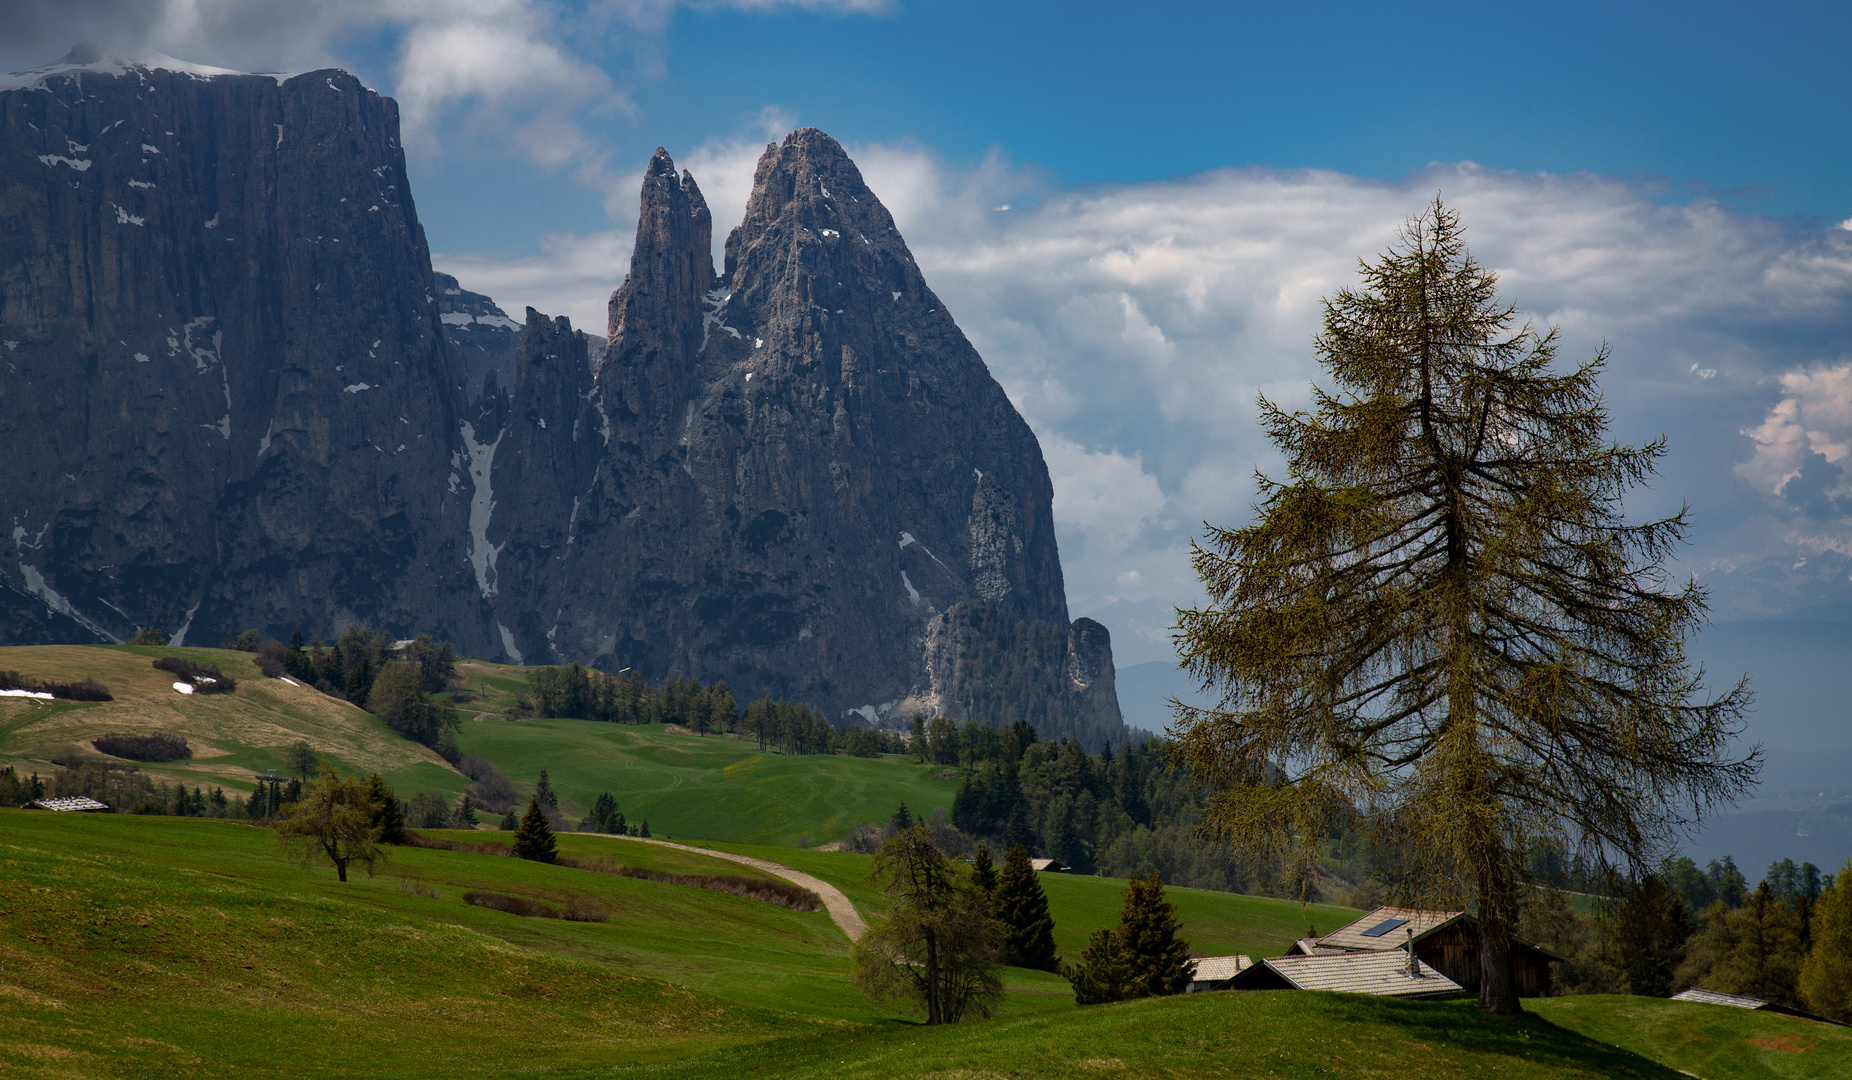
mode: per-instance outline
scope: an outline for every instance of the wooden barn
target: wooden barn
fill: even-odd
[[[1381,907],[1355,922],[1321,937],[1303,939],[1287,950],[1285,956],[1310,956],[1402,951],[1412,946],[1419,960],[1467,990],[1476,993],[1480,978],[1480,931],[1476,918],[1465,912]],[[1520,997],[1548,996],[1552,983],[1551,963],[1566,959],[1550,950],[1513,938],[1511,964]]]

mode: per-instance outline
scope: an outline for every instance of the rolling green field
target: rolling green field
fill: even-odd
[[[1301,905],[1295,902],[1205,890],[1167,887],[1164,895],[1175,907],[1182,926],[1181,934],[1197,957],[1244,953],[1256,957],[1277,955],[1305,933],[1310,922],[1323,934],[1359,917],[1363,912],[1333,905]],[[1047,873],[1041,879],[1055,924],[1056,945],[1065,959],[1077,961],[1092,930],[1116,924],[1127,884],[1123,879]],[[701,846],[775,861],[816,876],[837,886],[866,912],[879,908],[878,892],[868,878],[874,860],[869,856],[847,853],[819,852],[712,842]]]
[[[257,826],[224,821],[0,810],[0,1076],[161,1078],[176,1075],[430,1077],[615,1075],[935,1078],[1004,1076],[1347,1077],[1673,1077],[1679,1067],[1710,1079],[1843,1076],[1852,1071],[1852,1043],[1842,1030],[1779,1017],[1632,998],[1542,1001],[1518,1024],[1481,1017],[1468,1002],[1401,1003],[1331,994],[1215,993],[1078,1010],[1056,976],[1010,969],[1000,1015],[947,1028],[922,1028],[889,1003],[861,998],[847,981],[847,941],[823,913],[800,913],[722,893],[466,852],[396,848],[378,876],[338,884],[328,868],[301,866]],[[1294,934],[1307,915],[1288,902],[1173,889],[1191,939],[1245,952]],[[562,835],[567,852],[682,872],[754,873],[734,863],[614,838]],[[1110,918],[1123,882],[1046,877],[1065,949],[1094,918]],[[605,924],[522,918],[461,903],[466,889],[485,889],[560,903],[593,899],[613,910]],[[859,855],[753,848],[870,896]]]
[[[75,681],[91,677],[106,685],[116,700],[105,703],[0,698],[0,765],[12,764],[23,773],[49,771],[49,758],[63,746],[87,743],[103,734],[168,732],[186,737],[194,756],[186,761],[141,765],[142,771],[157,780],[249,791],[254,772],[281,768],[283,749],[301,738],[349,772],[379,773],[401,793],[424,789],[458,797],[470,782],[428,749],[397,735],[379,720],[355,706],[294,683],[264,677],[252,663],[252,654],[222,649],[118,646],[0,646],[0,668],[43,680]],[[215,665],[238,682],[234,693],[221,695],[184,695],[173,690],[173,676],[152,667],[153,658],[173,655]]]
[[[937,778],[945,767],[919,764],[897,756],[867,758],[827,755],[786,756],[738,739],[699,737],[660,725],[625,725],[561,719],[511,721],[465,721],[457,739],[460,750],[492,760],[525,797],[543,768],[570,818],[581,816],[599,792],[611,791],[629,821],[647,819],[656,835],[793,846],[841,840],[859,823],[886,821],[902,801],[919,814],[950,805],[959,780]]]

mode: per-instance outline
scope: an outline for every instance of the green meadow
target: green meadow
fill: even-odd
[[[860,823],[886,821],[902,801],[922,815],[937,807],[949,808],[959,783],[941,766],[922,765],[897,756],[862,758],[833,755],[787,756],[735,738],[699,737],[665,725],[625,725],[576,720],[549,719],[512,722],[496,720],[464,721],[457,739],[460,750],[491,760],[525,797],[544,768],[568,816],[582,816],[598,793],[610,790],[629,821],[648,820],[654,834],[777,845],[819,844],[844,838]]]

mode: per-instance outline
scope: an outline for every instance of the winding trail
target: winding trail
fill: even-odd
[[[771,861],[652,838],[612,836],[634,842],[652,844],[739,863],[770,873],[815,892],[822,900],[830,917],[853,943],[867,930],[866,924],[846,895],[834,885],[817,877]]]

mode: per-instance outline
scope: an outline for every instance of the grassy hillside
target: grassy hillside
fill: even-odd
[[[1636,1077],[1669,1080],[1678,1074],[1604,1038],[1676,1065],[1697,1036],[1665,1027],[1657,1017],[1686,1011],[1664,1002],[1592,998],[1538,1003],[1537,1015],[1517,1024],[1480,1018],[1468,1003],[1400,1003],[1334,995],[1223,993],[1078,1009],[1058,993],[1009,993],[999,1018],[928,1030],[855,993],[847,982],[847,943],[823,913],[798,913],[726,894],[462,852],[396,848],[382,874],[337,885],[331,870],[299,866],[260,828],[231,822],[0,810],[0,1075],[29,1077],[162,1077],[180,1075],[420,1077],[589,1076],[641,1069],[668,1076],[909,1077],[1051,1076],[1294,1077]],[[1711,1080],[1772,1076],[1840,1076],[1852,1071],[1852,1055],[1843,1036],[1784,1018],[1719,1010],[1697,1033],[1785,1056],[1759,1068],[1757,1058],[1716,1054],[1695,1071]],[[1288,931],[1276,903],[1201,893],[1206,908],[1185,918],[1188,934],[1220,921],[1231,944]],[[614,909],[608,924],[525,919],[461,903],[470,887],[552,900],[597,899]],[[739,865],[611,838],[566,836],[568,851],[685,872],[752,873]],[[1079,922],[1116,883],[1049,878],[1057,917]],[[782,850],[767,852],[862,888],[857,857]],[[1016,991],[1058,990],[1054,977],[1014,971],[1008,981]]]
[[[786,756],[742,740],[696,736],[659,725],[623,725],[574,720],[526,720],[515,722],[485,719],[464,722],[457,741],[461,750],[490,759],[526,795],[543,767],[570,817],[581,816],[599,792],[612,791],[628,820],[648,819],[656,834],[790,846],[839,840],[861,822],[886,821],[902,801],[919,813],[950,805],[959,781],[938,778],[944,767],[920,765],[900,757],[864,758],[823,755]]]
[[[62,745],[84,744],[106,733],[172,732],[186,737],[194,757],[182,762],[142,765],[143,771],[156,779],[250,790],[252,772],[281,767],[283,748],[301,738],[348,771],[379,772],[402,794],[422,788],[459,796],[469,782],[429,750],[401,737],[359,708],[306,687],[264,677],[251,662],[251,654],[221,649],[117,646],[0,646],[0,668],[40,679],[73,681],[88,677],[106,684],[116,700],[96,703],[0,698],[0,764],[13,764],[28,772],[40,768]],[[170,654],[216,665],[238,681],[236,692],[224,695],[183,695],[173,689],[173,676],[152,667],[152,659]]]
[[[1831,1080],[1852,1076],[1852,1028],[1760,1012],[1659,999],[1601,996],[1557,998],[1534,1003],[1536,1013],[1559,1027],[1599,1040],[1622,1045],[1692,1075],[1709,1078],[1756,1077]]]

